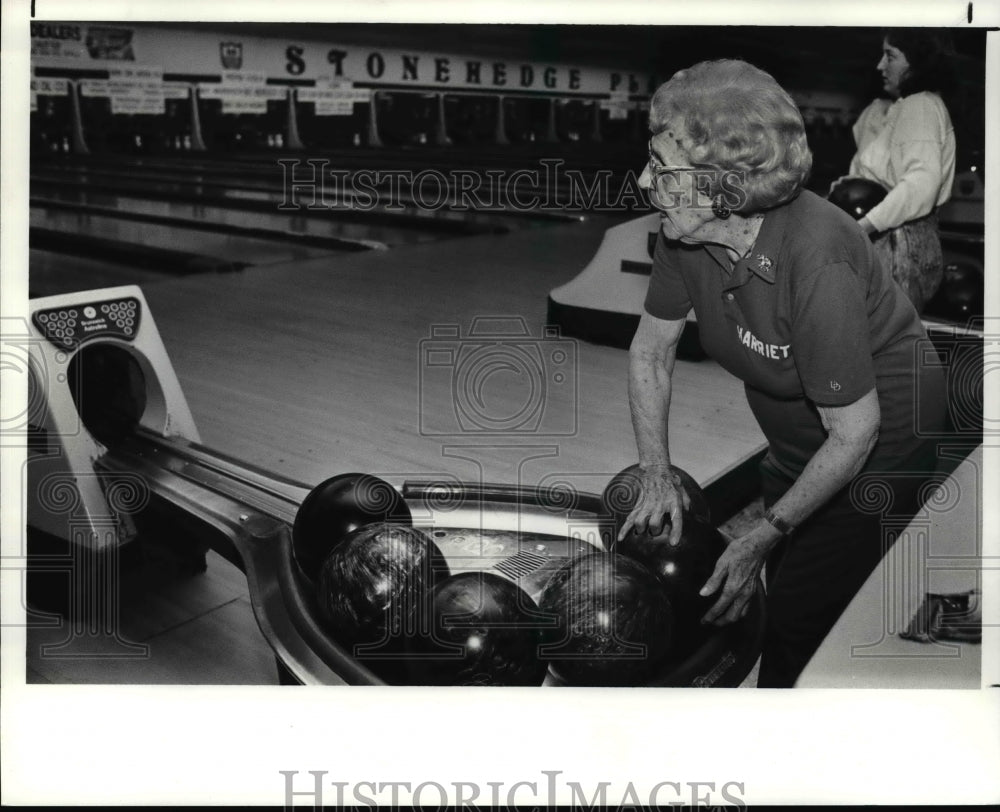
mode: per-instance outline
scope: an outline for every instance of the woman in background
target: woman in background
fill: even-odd
[[[885,198],[858,221],[860,226],[872,237],[879,261],[886,266],[919,312],[939,288],[944,273],[936,210],[950,198],[955,173],[955,140],[952,122],[942,97],[950,88],[952,77],[947,40],[935,29],[892,29],[883,36],[883,55],[876,68],[883,76],[883,89],[889,98],[876,98],[861,114],[853,129],[857,151],[850,164],[849,177],[860,177],[876,181],[889,190]]]

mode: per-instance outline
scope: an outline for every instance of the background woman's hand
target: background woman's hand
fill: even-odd
[[[745,536],[731,540],[716,564],[715,570],[700,592],[701,596],[708,596],[721,591],[716,602],[704,616],[702,622],[721,626],[737,621],[746,615],[753,597],[768,553],[773,545],[762,541],[752,533]]]
[[[682,526],[682,510],[690,508],[690,499],[681,486],[679,477],[671,472],[668,466],[640,470],[641,493],[634,508],[624,522],[618,534],[619,542],[633,528],[639,533],[648,532],[657,536],[663,529],[664,521],[667,517],[670,523],[669,544],[676,545],[680,541]]]
[[[859,226],[864,232],[866,235],[871,236],[877,233],[877,230],[873,224],[868,220],[867,216],[861,218],[857,221]]]

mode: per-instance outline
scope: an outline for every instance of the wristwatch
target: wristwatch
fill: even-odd
[[[769,508],[764,514],[763,518],[767,522],[784,536],[787,536],[793,532],[794,526],[778,516]]]

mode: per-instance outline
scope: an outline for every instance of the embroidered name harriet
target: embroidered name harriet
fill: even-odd
[[[749,331],[742,327],[737,325],[737,329],[740,342],[745,346],[764,357],[772,359],[780,359],[789,357],[790,344],[783,345],[769,344],[764,343]]]

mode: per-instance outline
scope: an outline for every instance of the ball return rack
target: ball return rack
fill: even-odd
[[[245,572],[254,616],[277,661],[282,682],[321,685],[373,685],[386,684],[334,640],[322,624],[313,595],[292,554],[292,524],[310,486],[267,472],[202,445],[174,370],[140,288],[127,286],[31,300],[26,341],[30,358],[28,492],[29,570],[32,532],[67,544],[76,563],[111,554],[135,540],[145,526],[165,524],[196,549],[210,547]],[[451,480],[406,481],[396,487],[411,510],[413,525],[434,538],[453,572],[488,569],[513,580],[537,600],[550,575],[572,556],[604,548],[602,537],[610,531],[600,495],[576,491]],[[698,652],[651,684],[673,687],[729,687],[738,685],[750,671],[761,649],[764,593],[760,590],[744,620],[719,630]],[[74,575],[76,585],[85,589],[87,579]],[[545,684],[559,684],[550,674]]]

